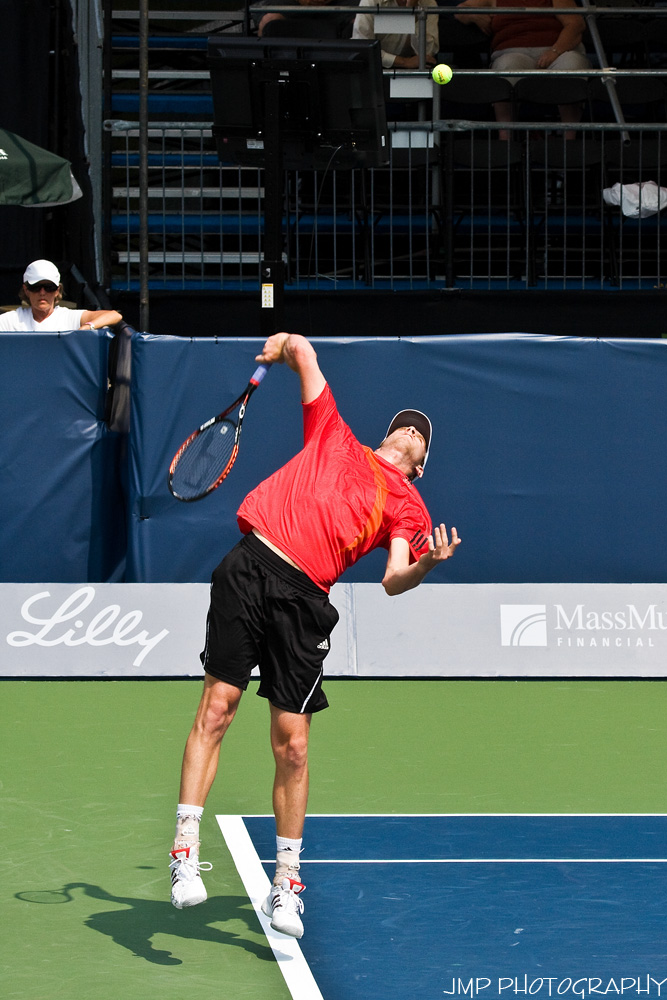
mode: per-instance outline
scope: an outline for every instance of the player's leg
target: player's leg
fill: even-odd
[[[247,687],[253,666],[259,661],[258,643],[262,628],[256,612],[258,597],[256,576],[248,557],[247,546],[241,541],[223,560],[213,573],[206,633],[206,644],[200,658],[205,671],[204,688],[193,726],[188,738],[183,759],[175,845],[171,853],[172,903],[179,908],[194,905],[207,899],[199,871],[199,821],[216,773],[221,741],[235,714],[242,693]]]
[[[257,540],[253,544],[263,547],[258,556],[271,572],[267,592],[265,627],[259,663],[261,679],[258,694],[268,700],[271,707],[271,741],[276,767],[273,794],[277,838],[278,878],[262,907],[276,929],[300,938],[304,930],[299,916],[303,909],[300,894],[304,889],[299,876],[299,856],[308,795],[308,743],[311,715],[328,707],[328,702],[322,690],[323,664],[329,650],[331,633],[338,620],[338,613],[322,590],[304,575]]]
[[[235,715],[242,693],[238,688],[206,673],[203,692],[192,728],[187,741],[182,764],[181,779],[174,845],[170,853],[171,860],[172,902],[177,908],[195,905],[206,900],[206,891],[199,870],[210,868],[207,862],[199,862],[199,826],[205,803],[217,770],[221,742]]]
[[[276,757],[285,763],[278,766],[278,798],[284,793],[285,811],[297,809],[300,835],[307,797],[307,752],[310,699],[316,711],[328,704],[321,691],[321,663],[328,648],[328,633],[337,619],[335,609],[326,613],[327,599],[315,585],[251,534],[245,538],[229,553],[213,573],[205,650],[201,656],[206,675],[204,691],[183,758],[177,841],[172,855],[172,902],[178,907],[194,905],[207,897],[200,875],[198,827],[201,812],[215,776],[221,741],[236,712],[242,691],[246,689],[254,665],[258,663],[262,680],[259,693],[288,708],[284,715],[294,717],[291,727],[276,725]],[[292,680],[294,652],[299,663],[298,646],[294,644],[293,625],[300,632],[298,618],[306,613],[309,621],[313,620],[303,594],[325,606],[324,622],[308,642],[304,676],[297,671],[296,683]],[[317,647],[325,635],[326,649]],[[277,684],[277,664],[283,669]]]
[[[303,926],[300,915],[304,908],[299,896],[304,887],[300,880],[299,861],[308,796],[309,779],[308,764],[308,745],[311,717],[309,713],[300,714],[283,710],[271,704],[271,744],[275,762],[275,774],[273,790],[273,806],[276,823],[277,845],[276,869],[271,892],[263,906],[264,912],[272,917],[272,927],[300,939],[303,933]]]
[[[276,871],[273,881],[273,885],[280,885],[284,876],[299,880],[299,860],[309,788],[308,744],[311,714],[302,715],[281,710],[271,705],[271,744],[275,762],[275,774],[273,790],[273,808],[276,821],[277,848]]]
[[[180,791],[180,801],[196,804],[203,807],[216,774],[221,742],[234,717],[243,691],[237,687],[206,673],[204,688],[192,728],[187,740],[182,765]]]
[[[309,713],[299,714],[282,710],[271,704],[271,744],[276,767],[273,791],[273,804],[277,835],[286,838],[297,839],[302,837],[307,804],[309,783],[308,760],[308,745],[311,717]]]

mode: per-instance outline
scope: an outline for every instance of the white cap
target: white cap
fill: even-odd
[[[28,285],[34,284],[40,281],[49,281],[56,285],[60,284],[61,278],[60,274],[56,266],[51,262],[44,259],[40,259],[29,264],[24,273],[23,278],[24,283]]]

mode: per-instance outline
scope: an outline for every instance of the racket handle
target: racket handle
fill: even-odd
[[[271,363],[265,364],[264,363],[259,365],[255,371],[250,379],[250,381],[253,385],[258,386],[261,382],[267,373],[271,366]]]

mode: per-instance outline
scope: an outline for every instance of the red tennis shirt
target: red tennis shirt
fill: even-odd
[[[284,466],[257,486],[243,501],[237,515],[240,529],[245,535],[254,528],[286,554],[326,593],[345,570],[363,556],[377,547],[389,548],[392,538],[401,537],[409,543],[411,563],[427,550],[431,524],[426,506],[412,483],[394,466],[360,443],[339,414],[328,384],[314,401],[304,405],[304,448]]]

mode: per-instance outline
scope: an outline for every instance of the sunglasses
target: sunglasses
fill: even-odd
[[[50,282],[40,282],[33,284],[27,284],[26,286],[30,292],[34,292],[45,291],[49,293],[53,293],[58,290],[58,286]]]

